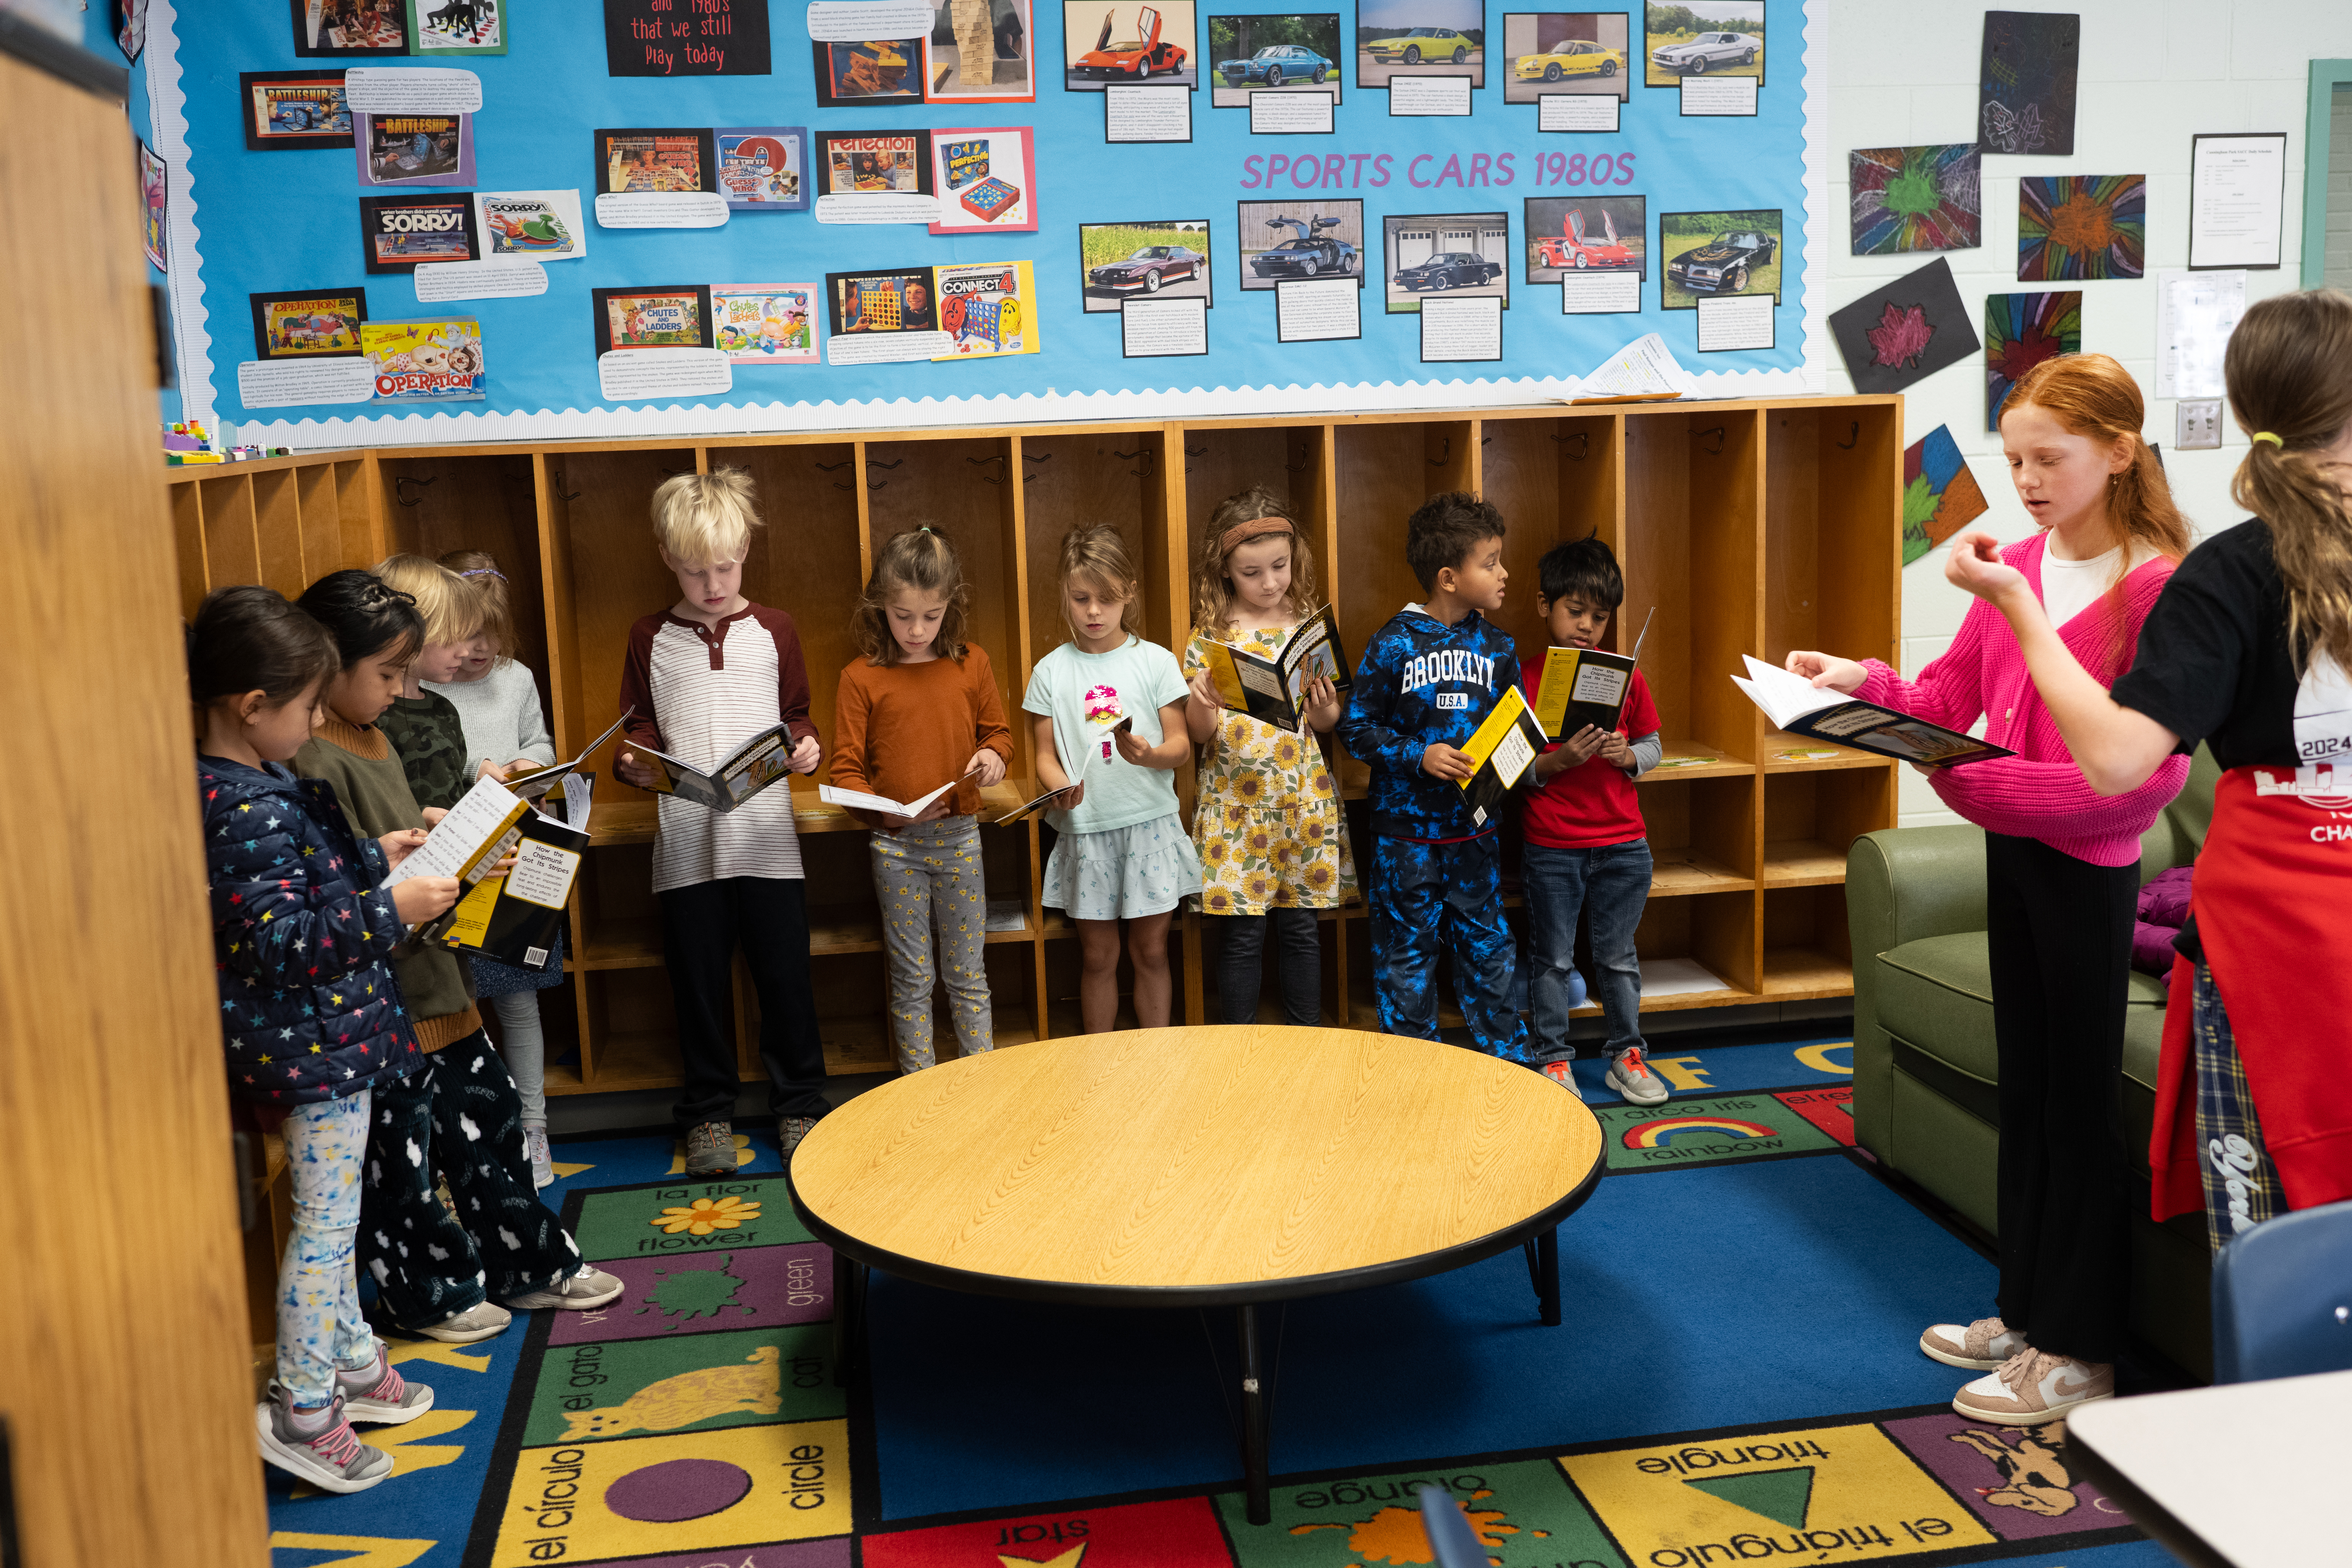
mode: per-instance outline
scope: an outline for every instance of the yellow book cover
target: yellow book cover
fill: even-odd
[[[1484,829],[1493,810],[1521,780],[1547,741],[1517,686],[1507,687],[1503,696],[1463,749],[1476,765],[1473,775],[1458,782],[1470,802],[1474,822]]]

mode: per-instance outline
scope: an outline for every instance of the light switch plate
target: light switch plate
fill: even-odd
[[[2175,449],[2179,450],[2214,449],[2221,447],[2221,401],[2217,399],[2182,400],[2177,404]]]

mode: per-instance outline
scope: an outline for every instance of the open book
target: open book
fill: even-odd
[[[1203,639],[1204,660],[1226,707],[1280,728],[1297,730],[1303,724],[1307,686],[1318,678],[1328,679],[1336,689],[1346,690],[1351,682],[1333,611],[1327,605],[1295,626],[1274,659],[1214,639]]]
[[[970,773],[969,769],[966,773],[952,779],[916,800],[903,803],[868,793],[821,784],[817,793],[824,803],[848,808],[910,818],[919,816],[940,797],[955,788]]]
[[[541,811],[493,779],[480,779],[384,882],[387,888],[418,876],[455,877],[463,888],[454,907],[412,932],[412,939],[534,970],[547,967],[586,849],[593,774],[573,772],[563,781],[561,819]],[[515,864],[501,875],[494,871],[510,854]]]
[[[1467,796],[1475,824],[1483,829],[1501,800],[1524,779],[1536,757],[1549,742],[1524,700],[1517,684],[1507,688],[1500,700],[1462,750],[1477,764],[1473,775],[1458,783]]]
[[[1917,717],[1811,684],[1807,679],[1750,657],[1745,657],[1748,678],[1730,678],[1782,731],[1874,754],[1930,765],[1951,765],[2017,753]]]
[[[1655,611],[1654,605],[1629,656],[1600,650],[1554,647],[1549,648],[1533,709],[1538,721],[1550,740],[1563,742],[1588,724],[1611,731],[1619,727],[1643,645]]]
[[[996,819],[995,825],[1010,824],[1048,807],[1065,792],[1083,783],[1095,757],[1094,748],[1089,746],[1081,752],[1075,769],[1066,769],[1066,784],[1059,788],[1048,790]],[[1130,714],[1110,729],[1109,735],[1132,732],[1132,718]]]
[[[581,752],[574,760],[521,774],[505,781],[505,787],[511,793],[526,800],[540,800],[586,762],[594,757],[635,712],[633,705],[615,722]]]
[[[694,802],[718,813],[730,812],[792,772],[790,761],[794,743],[789,721],[782,721],[750,738],[708,772],[642,743],[631,742],[631,749],[652,764],[656,776],[652,788],[656,793]]]

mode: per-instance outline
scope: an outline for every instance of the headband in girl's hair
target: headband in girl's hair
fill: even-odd
[[[1229,553],[1240,544],[1255,538],[1279,533],[1296,533],[1296,525],[1290,519],[1276,516],[1267,516],[1236,524],[1227,530],[1220,539],[1219,551],[1221,555]]]

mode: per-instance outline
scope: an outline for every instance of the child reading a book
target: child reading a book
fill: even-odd
[[[1516,682],[1518,668],[1512,639],[1485,617],[1503,604],[1508,574],[1500,562],[1506,521],[1492,503],[1460,491],[1428,500],[1407,521],[1406,560],[1428,598],[1403,605],[1364,651],[1339,733],[1350,752],[1371,765],[1371,824],[1375,835],[1370,897],[1378,1009],[1383,1032],[1437,1040],[1436,970],[1441,943],[1451,949],[1459,1006],[1478,1048],[1509,1061],[1528,1062],[1527,1032],[1511,1002],[1515,942],[1503,913],[1499,879],[1499,816],[1475,817],[1462,783],[1475,775],[1478,764],[1462,749]]]
[[[1535,760],[1523,812],[1523,876],[1528,923],[1530,1022],[1534,1058],[1547,1075],[1573,1089],[1570,1023],[1574,947],[1580,912],[1589,912],[1596,993],[1608,1030],[1606,1083],[1630,1103],[1655,1106],[1668,1097],[1663,1081],[1646,1068],[1639,1018],[1642,978],[1633,939],[1651,886],[1653,861],[1634,782],[1663,754],[1657,711],[1643,673],[1636,668],[1628,679],[1619,723],[1609,731],[1586,722]],[[1597,649],[1623,596],[1623,577],[1612,551],[1597,535],[1554,546],[1539,559],[1538,604],[1553,647]],[[1523,672],[1528,700],[1538,701],[1549,658],[1541,653],[1527,660]]]
[[[463,664],[467,647],[481,628],[481,611],[477,596],[453,571],[425,556],[404,553],[393,555],[373,568],[373,575],[410,599],[425,624],[424,643],[406,668],[401,689],[376,722],[397,753],[418,806],[446,810],[455,806],[478,776],[479,769],[470,764],[461,718],[453,702],[423,684],[447,682]]]
[[[1040,785],[1061,794],[1050,820],[1058,834],[1044,874],[1043,905],[1066,910],[1079,930],[1082,955],[1079,1006],[1086,1033],[1108,1032],[1116,1024],[1119,921],[1127,921],[1135,1011],[1140,1027],[1166,1026],[1171,1011],[1166,927],[1172,910],[1202,887],[1198,858],[1181,821],[1172,773],[1191,752],[1184,720],[1185,683],[1170,651],[1138,637],[1142,584],[1127,544],[1116,527],[1100,523],[1074,528],[1061,543],[1058,579],[1062,609],[1071,637],[1037,663],[1025,692]]]
[[[738,1168],[731,1119],[740,1087],[731,1027],[731,962],[740,943],[760,1000],[761,1053],[785,1158],[827,1110],[825,1070],[809,969],[809,936],[802,859],[787,780],[722,813],[666,793],[659,798],[651,883],[660,907],[665,959],[673,994],[685,1084],[672,1111],[684,1134],[687,1174],[714,1176]],[[741,590],[754,528],[761,527],[751,474],[738,468],[671,477],[654,491],[650,513],[658,552],[681,591],[674,605],[636,621],[627,639],[620,696],[629,741],[709,769],[746,740],[782,724],[790,730],[789,771],[812,773],[821,760],[805,666],[792,616],[748,599]],[[641,789],[656,787],[656,764],[625,746],[614,762],[619,778]]]
[[[1281,501],[1261,487],[1222,502],[1211,517],[1194,574],[1194,629],[1181,667],[1190,682],[1186,711],[1189,737],[1202,749],[1193,830],[1204,885],[1199,906],[1223,935],[1217,980],[1221,1018],[1231,1026],[1255,1022],[1269,925],[1278,949],[1278,977],[1286,1022],[1307,1027],[1318,1024],[1321,971],[1315,910],[1338,907],[1356,898],[1356,879],[1343,814],[1328,765],[1313,735],[1330,732],[1344,710],[1339,694],[1327,676],[1308,682],[1303,725],[1286,729],[1227,706],[1208,661],[1220,642],[1273,658],[1316,605],[1315,563],[1308,543]]]
[[[2135,789],[2105,796],[2086,780],[2032,679],[2017,634],[2000,608],[1973,599],[1948,650],[1906,681],[1886,665],[1801,649],[1788,655],[1787,668],[1814,682],[1965,732],[1981,715],[1987,740],[2018,753],[1927,773],[1944,804],[1986,830],[1988,945],[1999,1074],[2000,1232],[1999,1316],[1928,1327],[1919,1345],[1933,1359],[1983,1373],[1954,1396],[1959,1415],[1992,1423],[2040,1425],[2113,1392],[2113,1364],[2126,1323],[2131,1267],[2126,1216],[2131,1184],[2116,1099],[2143,833],[2185,783],[2190,758],[2173,754]],[[2071,654],[2104,688],[2133,665],[2140,631],[2190,541],[2156,456],[2142,438],[2144,401],[2129,373],[2106,354],[2084,353],[2043,361],[2017,381],[2000,412],[2001,436],[2017,494],[2041,531],[2000,552],[2022,578]]]
[[[960,1055],[992,1048],[991,994],[985,973],[986,897],[977,813],[981,790],[1003,780],[1013,744],[987,652],[965,638],[969,588],[955,548],[944,534],[925,527],[897,534],[881,547],[852,625],[861,653],[839,676],[832,776],[835,786],[912,801],[954,779],[954,787],[911,817],[858,809],[854,815],[875,828],[869,843],[890,985],[890,1014],[898,1069],[906,1074],[934,1065],[932,993],[944,982]]]
[[[413,878],[385,895],[381,879],[423,836],[398,831],[378,841],[356,834],[327,785],[299,781],[284,765],[310,738],[313,712],[339,663],[333,640],[317,622],[266,586],[217,589],[200,606],[188,644],[223,1032],[230,1092],[242,1121],[282,1132],[294,1196],[293,1223],[278,1276],[276,1375],[255,1416],[264,1458],[324,1491],[358,1492],[389,1477],[393,1456],[359,1442],[349,1423],[404,1424],[432,1407],[431,1389],[404,1383],[362,1316],[353,1257],[373,1090],[408,1073],[420,1059],[388,961],[405,927],[447,910],[458,892],[455,879]]]
[[[467,550],[443,555],[439,564],[457,574],[473,597],[479,619],[478,630],[464,644],[457,669],[444,680],[423,679],[422,689],[454,707],[460,723],[468,777],[490,769],[504,779],[553,764],[557,760],[532,671],[513,658],[517,640],[509,581],[488,552]],[[523,1131],[536,1185],[542,1189],[554,1180],[548,1136],[544,1071],[544,1033],[536,994],[563,984],[562,941],[560,929],[545,968],[534,971],[478,955],[469,959],[477,1000],[488,1002],[499,1024],[499,1047],[521,1099]]]
[[[404,1331],[450,1342],[476,1342],[503,1331],[514,1309],[593,1309],[618,1296],[623,1282],[585,1264],[556,1216],[538,1201],[521,1131],[520,1099],[481,1026],[456,955],[435,943],[409,944],[393,956],[399,996],[425,1059],[405,1080],[375,1088],[359,1247],[384,1311]],[[341,668],[327,686],[317,731],[294,756],[298,773],[327,782],[362,833],[380,835],[425,828],[445,814],[418,807],[400,761],[376,721],[402,688],[407,667],[425,640],[425,622],[409,597],[367,572],[347,569],[319,579],[299,601],[335,639]],[[436,1194],[436,1167],[447,1183],[455,1212]]]

